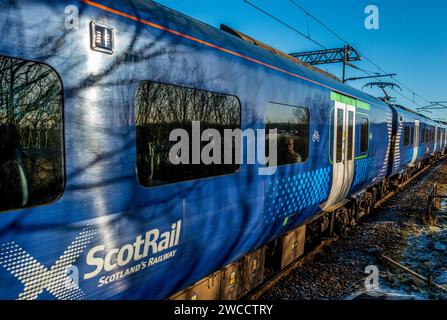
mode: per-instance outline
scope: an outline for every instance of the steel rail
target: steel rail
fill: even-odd
[[[335,238],[323,239],[321,243],[312,248],[303,256],[302,256],[277,273],[272,276],[241,298],[241,300],[257,300],[266,292],[281,280],[306,262],[310,261],[326,247],[330,245],[338,239],[338,237]],[[373,209],[377,209],[400,192],[407,186],[430,169],[434,168],[435,165],[446,159],[447,155],[445,155],[432,164],[427,166],[420,170],[405,182],[399,185],[397,189],[388,193],[383,199],[381,199],[373,205]]]

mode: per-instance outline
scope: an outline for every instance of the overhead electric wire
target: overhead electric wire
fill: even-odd
[[[261,12],[266,15],[295,32],[314,43],[320,47],[324,49],[328,49],[325,46],[310,37],[310,35],[307,35],[278,18],[261,8],[251,2],[247,0],[241,0],[244,2]]]
[[[303,7],[294,0],[289,0],[290,4],[291,3],[302,11],[308,16],[309,16],[315,21],[336,37],[347,45],[349,45],[348,41],[347,41],[336,32],[329,27],[324,23]],[[431,102],[417,93],[402,82],[397,79],[392,75],[393,80],[394,80],[403,87],[412,93],[413,95],[418,97],[428,103],[432,103]],[[375,66],[378,70],[386,74],[389,74],[371,59],[358,50],[357,51],[360,56],[365,58],[368,62]],[[409,99],[409,101],[419,106],[421,106],[412,99],[405,96],[406,99]]]
[[[348,44],[341,36],[331,29],[321,21],[313,15],[313,14],[306,10],[294,0],[289,0],[290,2],[301,10],[308,16],[309,16],[322,26],[328,31],[347,44]]]
[[[393,88],[390,89],[402,97],[416,105],[421,108],[422,108],[422,106],[416,102],[414,101],[410,98],[402,93],[398,91]],[[380,82],[383,82],[378,77],[374,77],[373,72],[370,72],[357,66],[354,67],[367,75],[372,77]]]
[[[243,1],[252,7],[266,15],[305,38],[314,43],[324,49],[328,49],[323,45],[315,40],[310,36],[309,23],[309,17],[319,24],[328,31],[345,44],[350,45],[348,41],[347,41],[341,36],[303,7],[294,0],[287,0],[306,14],[307,22],[307,35],[299,30],[278,18],[273,15],[264,9],[247,0],[241,0]],[[430,104],[432,103],[427,99],[418,94],[402,82],[397,79],[393,76],[390,76],[393,80],[413,94],[413,98],[410,98],[402,93],[392,88],[390,89],[419,108],[424,109],[424,107],[415,100],[414,97],[418,97],[422,100]],[[376,67],[379,71],[385,74],[389,74],[387,72],[371,59],[358,50],[357,51],[361,57],[362,57],[372,65]],[[359,67],[349,64],[367,75],[372,77],[380,82],[383,80],[373,76],[380,74],[377,72],[368,71]]]

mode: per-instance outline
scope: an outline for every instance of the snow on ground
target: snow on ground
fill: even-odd
[[[447,163],[444,161],[410,184],[407,188],[377,211],[359,223],[346,238],[341,238],[285,277],[262,296],[261,300],[292,299],[369,299],[406,300],[447,299],[447,292],[431,286],[408,273],[384,260],[381,256],[385,255],[427,278],[431,277],[432,281],[447,288],[447,201],[443,201],[440,211],[435,212],[437,223],[432,227],[423,222],[426,206],[427,190],[432,187],[435,181],[443,180],[447,182]],[[379,288],[375,290],[367,290],[364,282],[371,283],[365,270],[370,265],[376,266],[379,272]],[[442,192],[447,195],[447,184],[442,186]]]

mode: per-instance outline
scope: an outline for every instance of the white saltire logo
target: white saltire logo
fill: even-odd
[[[96,228],[92,226],[87,226],[81,232],[73,241],[70,245],[51,267],[47,268],[14,242],[7,243],[0,245],[0,266],[6,269],[24,285],[24,291],[18,295],[18,300],[32,300],[36,299],[46,290],[59,300],[77,300],[85,298],[84,292],[78,287],[77,282],[70,278],[68,274],[73,269],[73,263],[77,260],[96,233]]]

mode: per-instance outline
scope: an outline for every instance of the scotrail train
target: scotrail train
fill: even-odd
[[[149,1],[72,0],[16,1],[0,0],[0,299],[227,299],[240,297],[262,281],[264,271],[282,268],[302,254],[304,244],[319,235],[342,232],[370,209],[389,189],[407,179],[422,166],[442,156],[446,148],[446,126],[401,107],[387,104],[341,83],[333,77],[256,42],[229,28],[216,29]],[[277,169],[275,175],[258,175],[261,164],[172,165],[169,161],[169,132],[176,128],[190,130],[193,120],[218,131],[226,129],[277,129]]]

